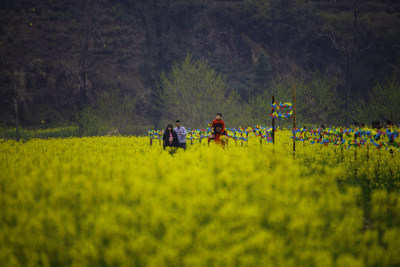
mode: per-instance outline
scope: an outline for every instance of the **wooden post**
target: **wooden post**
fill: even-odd
[[[274,145],[275,141],[275,136],[274,132],[275,128],[275,120],[273,116],[274,111],[274,107],[272,107],[272,133],[271,131],[272,138],[272,142]],[[275,101],[275,97],[273,95],[272,97],[272,105],[273,105]]]
[[[295,86],[296,85],[292,84],[293,98],[293,128],[292,130],[294,131],[296,127],[296,103],[295,90]],[[295,157],[296,143],[295,137],[295,133],[293,133],[293,157]]]
[[[151,136],[150,137],[150,146],[152,146],[153,140]]]
[[[15,110],[16,124],[16,140],[18,141],[20,140],[19,129],[19,123],[18,108],[18,103],[16,99],[14,97],[14,106]]]
[[[354,153],[355,160],[355,164],[357,161],[357,145],[355,148],[355,155]],[[354,140],[356,144],[357,138],[356,134],[355,133],[354,136]]]
[[[341,146],[341,161],[342,163],[344,158],[343,151],[343,133],[340,134]]]
[[[354,155],[355,163],[357,162],[357,147],[355,147],[355,151]]]
[[[193,145],[193,132],[191,132],[191,145]]]

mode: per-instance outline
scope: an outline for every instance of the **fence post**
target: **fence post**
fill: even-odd
[[[152,146],[153,140],[151,136],[150,137],[150,146]]]
[[[271,132],[272,136],[272,141],[273,145],[275,142],[275,132],[274,134],[275,126],[275,120],[273,116],[274,111],[274,107],[272,106],[272,133]],[[272,105],[273,105],[274,105],[275,99],[274,95],[273,97],[272,95]]]
[[[341,161],[342,163],[344,159],[343,150],[343,132],[340,133],[341,147]]]
[[[295,90],[295,86],[296,85],[292,84],[293,98],[293,129],[291,130],[295,131],[296,125],[296,103]],[[295,157],[296,146],[295,133],[294,131],[293,133],[293,157]]]
[[[355,158],[355,164],[357,161],[357,146],[358,148],[357,143],[357,137],[355,133],[354,135],[354,140],[356,145],[355,148],[355,152],[354,156]]]

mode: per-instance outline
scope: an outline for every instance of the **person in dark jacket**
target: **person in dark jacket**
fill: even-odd
[[[178,147],[178,137],[176,133],[173,129],[173,128],[172,124],[168,124],[163,136],[163,143],[164,151],[166,147]]]

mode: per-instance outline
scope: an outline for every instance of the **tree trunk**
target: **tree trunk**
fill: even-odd
[[[87,59],[89,44],[89,25],[87,9],[88,9],[87,4],[87,0],[85,0],[83,4],[84,6],[83,14],[84,16],[84,35],[82,51],[81,75],[82,83],[80,94],[81,110],[87,103]]]
[[[14,101],[15,114],[16,122],[16,140],[18,141],[20,140],[19,131],[19,123],[18,108],[18,102],[15,98]]]
[[[359,14],[358,1],[356,0],[353,3],[354,20],[353,21],[353,36],[352,45],[351,45],[347,55],[346,56],[346,90],[345,94],[346,102],[346,119],[345,124],[348,125],[350,124],[350,98],[352,90],[352,80],[354,63],[356,52],[358,48],[358,41],[357,22],[357,18]]]
[[[83,4],[82,8],[83,14],[82,13],[83,27],[83,40],[81,43],[81,48],[80,71],[81,85],[77,105],[77,122],[79,129],[79,135],[82,136],[84,131],[83,126],[80,120],[81,115],[80,113],[87,104],[87,61],[89,46],[89,29],[88,6],[88,1],[84,0],[82,4]]]
[[[346,113],[345,124],[348,125],[350,124],[350,93],[352,89],[351,87],[352,81],[352,52],[350,52],[346,57],[346,80],[345,93]]]

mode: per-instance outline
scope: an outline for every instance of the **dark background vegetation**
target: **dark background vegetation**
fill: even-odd
[[[170,113],[160,93],[163,89],[162,72],[166,78],[174,65],[190,57],[191,63],[202,62],[223,79],[225,96],[219,101],[231,103],[242,116],[226,116],[229,126],[247,126],[255,123],[269,125],[269,105],[271,96],[275,94],[278,101],[291,101],[291,85],[296,85],[298,104],[298,120],[302,123],[349,125],[355,120],[371,124],[372,119],[400,121],[399,109],[400,3],[395,0],[300,0],[296,1],[288,0],[122,0],[118,1],[88,0],[45,0],[27,1],[2,0],[0,4],[0,124],[6,127],[15,126],[15,108],[17,107],[21,125],[25,127],[53,127],[59,125],[78,125],[84,135],[104,133],[115,128],[122,133],[141,133],[150,128],[164,128],[167,121],[174,121],[179,114]],[[190,101],[196,106],[198,99],[187,99],[178,94],[182,103]],[[214,116],[213,111],[209,110],[210,121]],[[186,127],[202,127],[197,123]],[[184,85],[179,90],[186,90]]]

